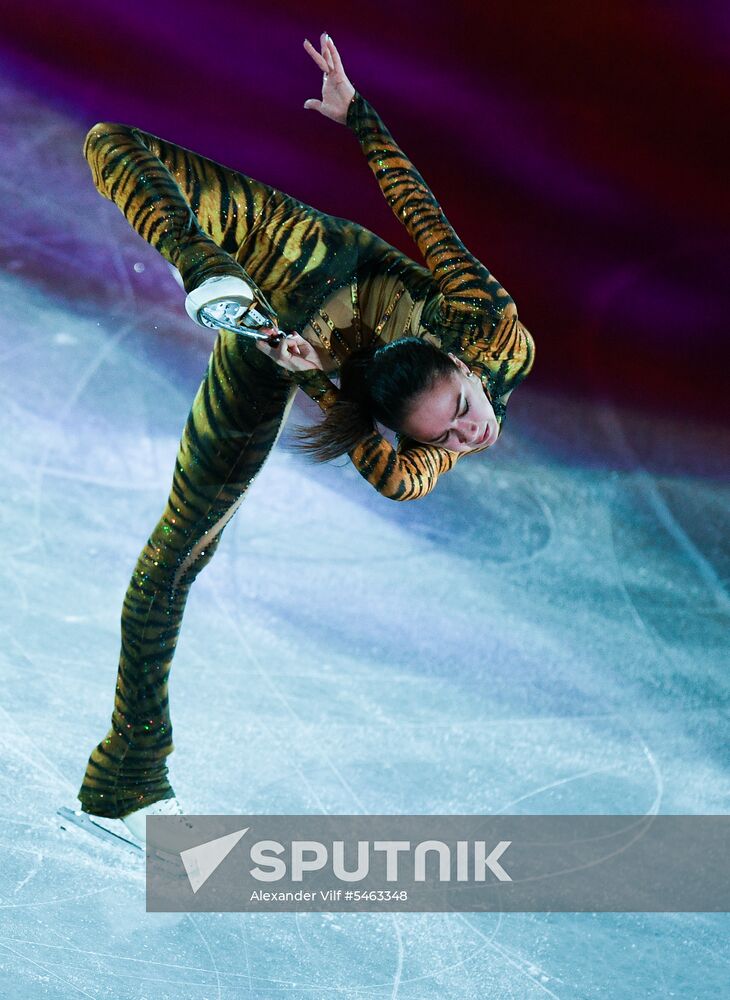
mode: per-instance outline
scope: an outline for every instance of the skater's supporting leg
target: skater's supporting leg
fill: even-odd
[[[125,598],[122,615],[122,641],[111,730],[92,752],[78,796],[85,811],[115,818],[174,794],[167,777],[166,757],[174,750],[168,703],[168,676],[191,583],[216,551],[224,527],[244,497],[246,489],[263,464],[283,428],[296,388],[279,367],[254,348],[253,342],[229,333],[221,333],[216,341],[207,372],[195,398],[178,450],[172,487],[165,511],[140,555]]]

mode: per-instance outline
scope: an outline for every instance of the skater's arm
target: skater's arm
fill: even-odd
[[[331,38],[322,33],[319,52],[306,40],[304,46],[323,73],[322,100],[308,99],[304,105],[354,130],[385,198],[418,247],[436,283],[438,295],[423,318],[424,325],[439,336],[444,350],[453,350],[458,353],[477,339],[500,339],[517,314],[514,301],[491,273],[463,244],[448,221],[424,179],[400,148],[372,105],[354,88],[345,73],[340,56]]]
[[[313,369],[305,371],[294,371],[290,372],[293,381],[314,401],[315,401],[325,413],[336,401],[339,395],[339,389],[328,377],[323,371]]]
[[[436,485],[440,475],[452,469],[462,453],[452,452],[438,446],[412,443],[405,446],[400,440],[395,449],[381,433],[374,431],[348,453],[357,470],[381,495],[394,500],[411,500],[420,498],[431,492]]]
[[[238,224],[254,206],[249,206],[237,174],[191,151],[135,128],[120,124],[99,123],[90,130],[85,141],[84,152],[98,190],[117,205],[132,227],[180,272],[186,292],[190,292],[208,278],[223,275],[241,277],[258,292],[255,284],[233,257],[241,242]]]
[[[490,318],[498,322],[506,312],[516,312],[513,300],[493,275],[464,245],[450,224],[424,179],[400,148],[372,105],[357,90],[348,108],[346,124],[356,135],[385,198],[418,247],[443,296],[440,311],[445,321],[451,313],[456,317]]]
[[[465,363],[497,375],[501,392],[516,387],[532,369],[535,352],[534,339],[518,318],[514,301],[491,273],[467,249],[455,233],[422,177],[400,149],[373,107],[356,91],[347,113],[347,125],[356,133],[386,199],[419,248],[439,287],[438,302],[427,320],[424,312],[423,321],[439,340],[441,349],[454,351]]]
[[[409,439],[399,439],[397,448],[393,447],[385,437],[374,429],[360,440],[348,453],[358,472],[379,492],[390,499],[401,500],[416,499],[426,495],[434,488],[440,474],[452,468],[459,454],[434,445],[421,444]],[[327,413],[338,401],[339,389],[326,375],[312,346],[297,333],[291,333],[277,341],[256,341],[256,347],[287,371],[291,380],[298,385]]]
[[[396,449],[381,433],[374,430],[348,453],[355,468],[381,495],[394,500],[406,500],[417,499],[426,495],[433,489],[440,475],[452,469],[460,454],[435,446],[400,440]],[[339,392],[338,387],[320,370],[290,372],[294,381],[326,412],[337,402]]]

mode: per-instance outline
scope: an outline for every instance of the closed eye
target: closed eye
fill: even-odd
[[[451,431],[448,431],[437,440],[430,443],[438,444],[442,444],[447,441]],[[466,405],[462,412],[456,414],[457,417],[461,417],[466,415],[469,411],[470,407],[469,401],[465,400]]]

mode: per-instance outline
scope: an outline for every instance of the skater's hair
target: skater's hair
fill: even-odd
[[[455,371],[454,364],[447,355],[428,342],[413,336],[398,339],[388,344],[355,351],[344,360],[340,368],[340,387],[337,400],[326,412],[324,420],[312,426],[293,428],[294,446],[305,450],[314,461],[326,462],[349,452],[365,437],[377,428],[376,421],[399,434],[403,433],[403,425],[417,397],[430,389],[442,378]]]

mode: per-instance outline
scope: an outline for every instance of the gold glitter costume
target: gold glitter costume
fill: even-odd
[[[167,505],[139,557],[124,600],[121,649],[111,730],[92,752],[78,796],[84,810],[114,818],[173,794],[167,775],[166,757],[173,751],[167,680],[191,583],[216,551],[223,531],[282,431],[298,385],[327,410],[339,391],[329,378],[351,350],[408,335],[421,336],[456,354],[480,374],[501,424],[508,395],[532,369],[534,341],[517,317],[515,303],[486,268],[469,253],[453,231],[420,174],[406,158],[371,105],[357,92],[348,108],[347,125],[355,133],[386,199],[417,245],[427,266],[418,264],[361,225],[319,211],[278,190],[141,130],[117,124],[98,124],[88,134],[84,149],[98,190],[116,204],[137,232],[178,269],[188,292],[211,276],[229,274],[243,277],[271,303],[284,330],[297,330],[315,346],[328,371],[288,372],[259,351],[249,339],[220,331],[183,431]],[[396,448],[374,430],[348,454],[361,475],[386,497],[405,501],[426,495],[463,454],[399,437]]]

